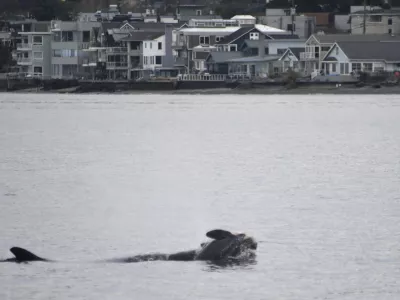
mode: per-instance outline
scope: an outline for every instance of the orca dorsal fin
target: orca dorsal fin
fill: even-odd
[[[21,262],[32,261],[46,261],[45,259],[41,258],[27,250],[19,247],[12,247],[10,250],[11,253],[15,256],[16,260]]]
[[[216,230],[212,230],[206,233],[206,236],[212,239],[219,240],[220,240],[224,239],[228,237],[232,237],[234,235],[230,232],[225,230],[219,229],[214,229]]]

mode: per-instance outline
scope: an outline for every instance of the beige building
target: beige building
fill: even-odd
[[[365,11],[365,15],[363,10],[354,12],[350,15],[351,17],[351,34],[364,34],[364,14],[365,16],[365,34],[400,34],[400,8],[395,9],[374,9]]]

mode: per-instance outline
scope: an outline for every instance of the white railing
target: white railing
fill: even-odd
[[[18,43],[17,45],[17,49],[32,49],[32,44],[30,43]]]
[[[300,60],[322,60],[323,58],[327,53],[327,51],[323,51],[319,52],[301,52],[300,55]]]
[[[32,58],[30,57],[27,58],[21,57],[17,59],[17,63],[32,63]]]
[[[180,74],[182,75],[178,75],[178,80],[187,81],[225,81],[227,76],[228,75],[222,74],[213,74],[207,75],[187,74]]]
[[[127,47],[108,47],[110,48],[106,48],[107,55],[108,54],[125,53],[127,53]]]
[[[90,47],[90,43],[88,42],[82,42],[80,46],[80,49],[84,50],[85,49],[89,49]]]
[[[128,63],[126,62],[107,62],[106,68],[109,69],[126,68],[128,67]]]

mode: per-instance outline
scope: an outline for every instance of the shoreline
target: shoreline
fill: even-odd
[[[320,94],[356,95],[359,94],[400,94],[400,86],[383,86],[378,88],[371,86],[358,87],[352,86],[345,86],[337,87],[330,85],[324,86],[320,85],[314,86],[302,86],[290,89],[281,86],[269,87],[263,87],[242,89],[238,88],[222,88],[200,89],[156,90],[118,90],[111,92],[100,91],[82,92],[84,93],[74,92],[72,88],[59,90],[39,90],[36,88],[23,89],[10,91],[0,91],[0,93],[15,94],[70,94],[79,95],[90,94],[119,95],[142,94],[152,94],[187,95],[201,94],[204,95],[229,94],[236,95],[297,95]]]

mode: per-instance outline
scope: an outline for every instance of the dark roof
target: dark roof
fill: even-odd
[[[253,26],[244,26],[246,27],[242,27],[229,35],[224,37],[224,38],[217,43],[215,44],[220,45],[229,44],[233,42],[245,34],[248,33],[254,29],[256,28]],[[257,28],[256,30],[258,31]]]
[[[206,6],[206,4],[204,0],[178,0],[178,6],[183,7],[201,7]]]
[[[158,32],[140,31],[134,31],[129,34],[131,35],[120,40],[123,41],[137,41],[152,40],[157,38],[165,34],[165,32]]]
[[[343,51],[348,58],[352,60],[383,60],[391,62],[400,62],[400,51],[397,49],[400,49],[400,41],[386,42],[378,42],[370,41],[366,42],[352,41],[350,42],[339,42],[337,43]],[[327,54],[331,53],[332,49]],[[362,49],[362,51],[359,50]]]
[[[270,37],[275,40],[280,39],[299,39],[299,36],[296,34],[268,34],[266,34]]]
[[[241,52],[236,52],[218,51],[213,51],[209,53],[209,55],[206,60],[213,59],[211,60],[215,63],[223,63],[227,62],[232,59],[237,58],[243,57],[243,53]]]
[[[330,61],[337,62],[337,59],[334,57],[329,57],[324,60],[325,61]]]
[[[373,15],[375,15],[373,14],[380,15],[400,15],[400,9],[375,9],[371,10],[362,10],[351,13],[351,15],[363,15],[365,11],[366,15]]]
[[[109,29],[118,28],[122,27],[123,23],[119,22],[104,22],[102,23],[101,24],[102,29],[103,27],[103,31],[105,31]]]
[[[323,43],[332,44],[336,42],[353,41],[386,41],[399,40],[400,42],[400,36],[392,36],[389,34],[365,34],[367,35],[359,34],[328,34],[322,35],[314,34],[313,37],[319,41],[321,43]]]
[[[300,54],[301,52],[305,52],[305,48],[303,47],[290,47],[289,49],[293,54],[294,56],[295,54],[296,58],[300,60]]]
[[[204,60],[207,58],[210,53],[209,52],[201,51],[195,51],[195,59],[199,59]]]

